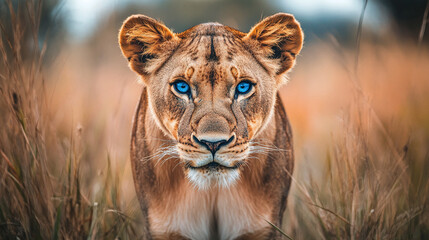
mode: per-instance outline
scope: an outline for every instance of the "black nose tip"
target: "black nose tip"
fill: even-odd
[[[194,136],[193,137],[194,141],[201,145],[205,147],[214,155],[216,151],[218,151],[221,147],[226,145],[232,142],[233,138],[233,135],[230,139],[226,140],[222,140],[214,142],[201,139],[201,140]]]

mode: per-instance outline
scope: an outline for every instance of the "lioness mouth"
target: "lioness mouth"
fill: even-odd
[[[225,166],[218,163],[214,161],[211,162],[205,165],[197,167],[192,166],[189,164],[186,166],[192,169],[199,170],[211,170],[213,171],[218,170],[225,169],[229,170],[236,169],[240,166],[240,163],[234,164],[236,165],[229,167],[231,166]]]

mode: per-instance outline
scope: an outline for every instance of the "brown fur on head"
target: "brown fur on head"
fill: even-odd
[[[184,166],[184,170],[191,182],[201,188],[207,188],[215,184],[227,186],[235,181],[240,176],[240,166],[247,163],[246,157],[254,150],[252,141],[262,130],[273,114],[277,90],[284,81],[286,72],[292,68],[296,57],[302,48],[303,35],[299,24],[292,15],[280,13],[262,20],[246,34],[217,23],[200,24],[182,33],[176,34],[154,19],[141,15],[133,15],[124,22],[119,35],[119,42],[124,56],[128,59],[130,67],[141,76],[148,92],[149,107],[158,126],[168,136],[177,142],[176,149]],[[237,85],[244,81],[251,85],[251,90],[244,94],[237,93]],[[175,86],[176,82],[186,82],[190,88],[185,94],[179,92]]]

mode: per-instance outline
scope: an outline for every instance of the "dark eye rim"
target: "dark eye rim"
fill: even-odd
[[[256,84],[249,80],[242,80],[244,81],[240,81],[237,85],[235,91],[235,97],[238,97],[238,95],[244,95],[250,93],[253,88]],[[239,92],[238,90],[238,86],[242,83],[248,83],[249,85],[249,89],[245,92]]]
[[[181,79],[179,79],[175,80],[176,81],[170,83],[170,85],[174,87],[175,91],[180,94],[189,95],[190,95],[191,91],[191,86],[190,88],[189,82],[188,84],[185,80]],[[179,83],[184,83],[188,86],[188,90],[185,92],[181,92],[177,87],[178,82]]]

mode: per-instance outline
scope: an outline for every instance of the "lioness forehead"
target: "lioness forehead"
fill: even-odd
[[[235,37],[240,38],[244,36],[245,34],[235,29],[223,25],[219,23],[213,22],[209,22],[211,23],[205,23],[197,25],[177,35],[178,37],[183,39],[188,38],[194,38],[198,36],[218,36]]]
[[[216,23],[204,23],[196,26],[178,35],[178,37],[182,39],[182,43],[179,49],[180,52],[185,53],[190,56],[191,60],[196,61],[201,61],[205,60],[208,62],[231,61],[236,54],[242,51],[246,52],[244,45],[242,44],[241,37],[245,35],[238,31],[223,25]]]
[[[242,42],[242,38],[245,34],[229,27],[216,23],[204,23],[187,30],[177,35],[182,40],[172,57],[175,61],[168,65],[178,67],[175,71],[173,75],[181,75],[189,77],[190,81],[194,83],[201,82],[205,83],[209,82],[211,86],[218,84],[220,80],[230,86],[242,77],[252,78],[252,71],[259,69],[264,71],[264,65],[253,56],[251,50],[247,49],[245,44]],[[186,73],[192,73],[193,77],[187,75]]]

